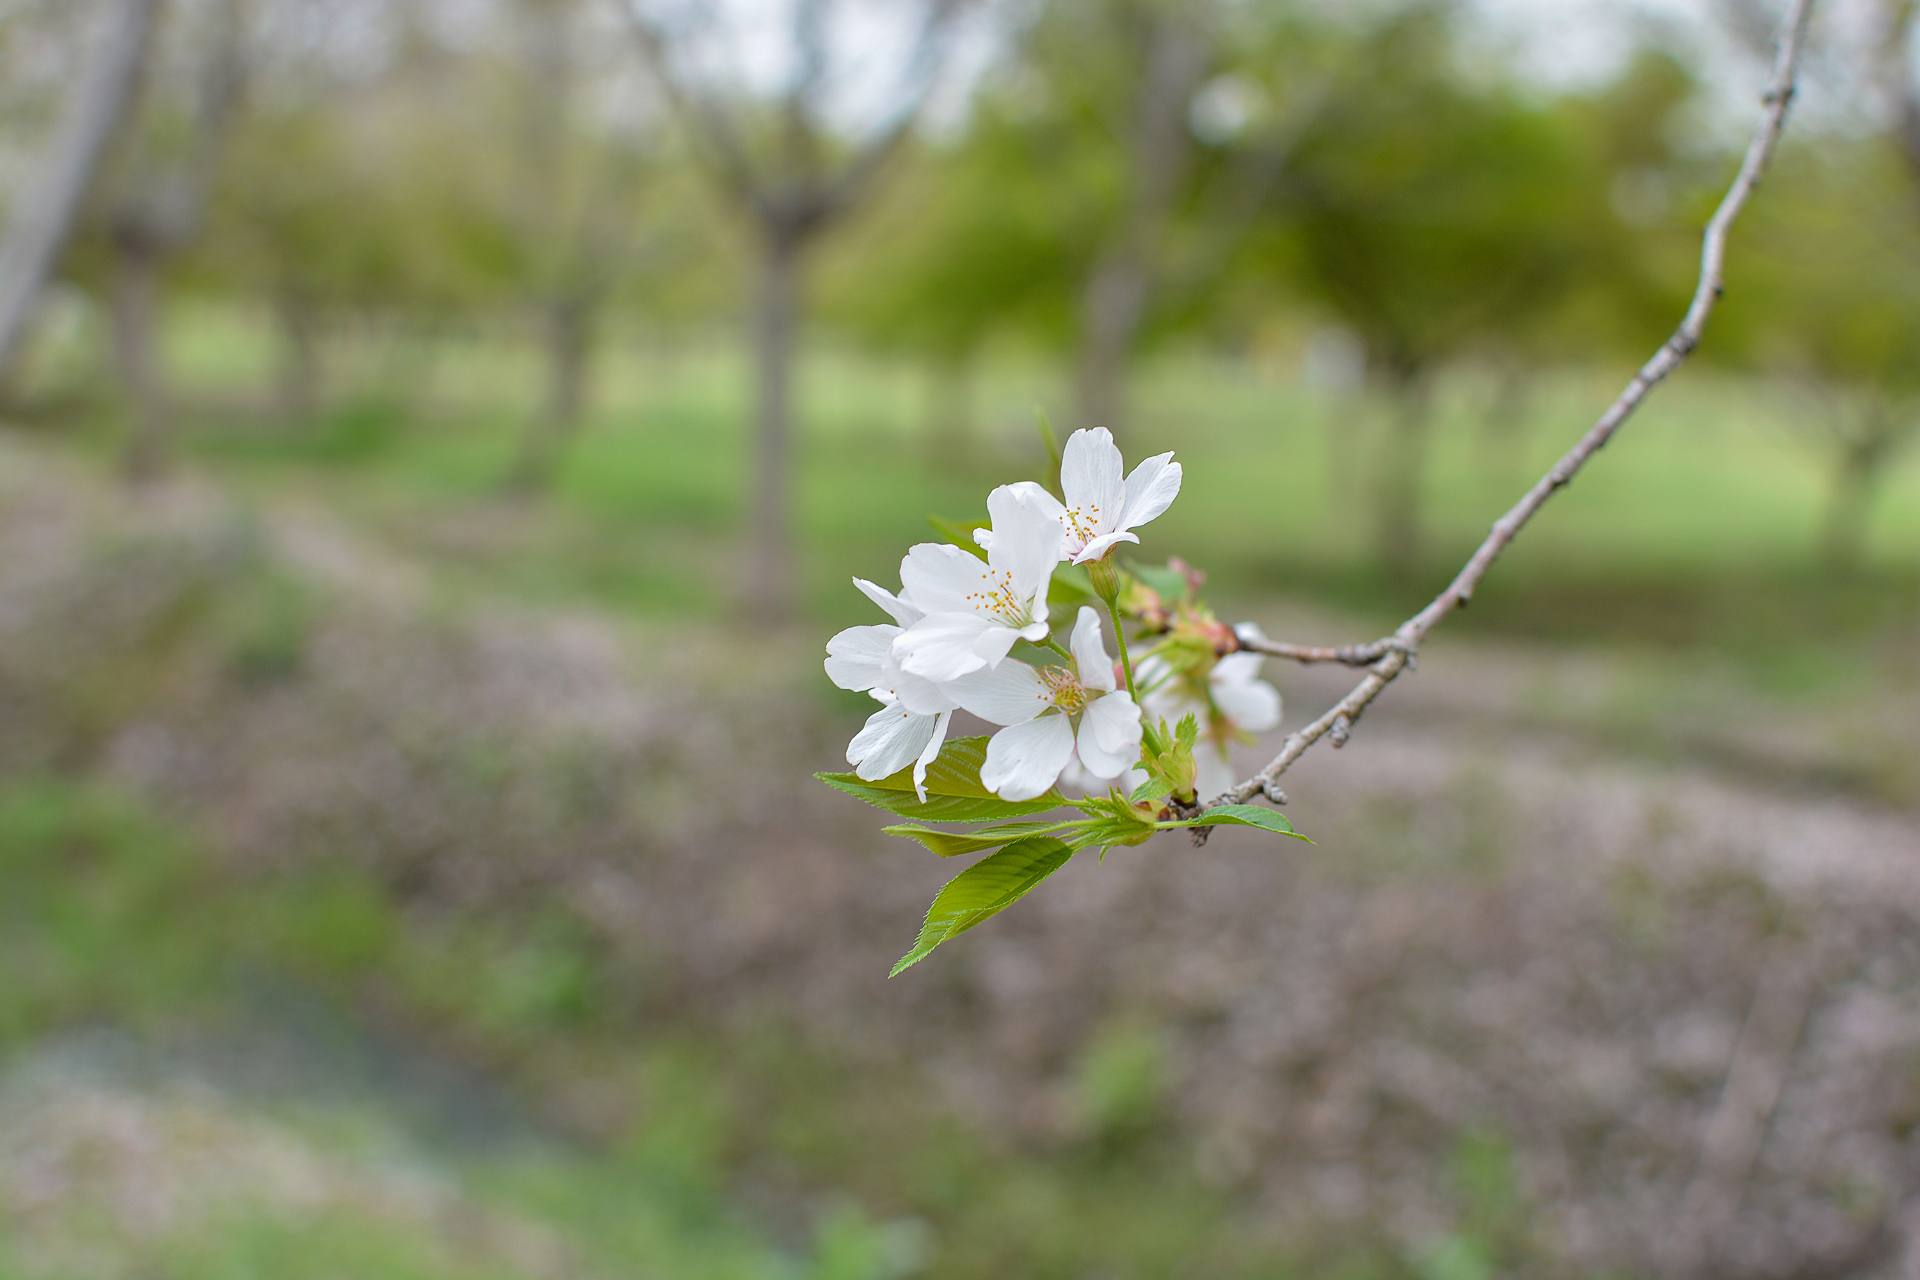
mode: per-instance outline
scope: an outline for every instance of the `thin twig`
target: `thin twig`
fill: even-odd
[[[1390,636],[1369,642],[1342,646],[1314,646],[1275,641],[1241,634],[1237,637],[1239,649],[1306,664],[1333,663],[1357,667],[1369,665],[1404,645],[1396,636]]]
[[[1411,664],[1413,653],[1435,625],[1469,600],[1489,569],[1525,525],[1619,430],[1656,386],[1666,378],[1697,348],[1710,315],[1724,291],[1723,267],[1728,233],[1768,166],[1782,132],[1795,91],[1797,68],[1814,0],[1794,0],[1780,43],[1769,88],[1762,97],[1764,114],[1737,173],[1704,230],[1697,287],[1678,327],[1571,449],[1504,514],[1445,589],[1378,646],[1384,650],[1368,662],[1366,676],[1339,702],[1285,740],[1279,753],[1261,771],[1209,802],[1207,806],[1243,802],[1262,794],[1318,740],[1331,735],[1338,746],[1372,701]],[[1348,661],[1341,653],[1359,654],[1374,646],[1352,646],[1345,650],[1321,650],[1303,646],[1246,646],[1302,661]]]

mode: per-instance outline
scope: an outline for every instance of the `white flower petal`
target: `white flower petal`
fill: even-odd
[[[1169,452],[1146,459],[1125,480],[1125,505],[1117,525],[1124,528],[1134,528],[1151,521],[1164,512],[1178,495],[1182,479],[1182,467],[1172,460],[1173,454]]]
[[[874,713],[849,745],[846,757],[860,779],[872,781],[887,777],[910,765],[924,748],[938,717],[916,715],[897,705],[886,705]]]
[[[1010,491],[1021,500],[1045,512],[1064,527],[1065,508],[1056,497],[1042,486],[1032,481],[1022,481],[1001,487]],[[990,552],[994,542],[991,528],[976,528],[973,533],[974,540],[981,548]]]
[[[1218,660],[1209,674],[1210,681],[1217,686],[1221,684],[1243,684],[1256,680],[1264,660],[1263,655],[1242,650],[1226,655]]]
[[[1022,724],[1001,729],[990,739],[981,771],[981,782],[1006,800],[1024,800],[1036,798],[1051,788],[1074,753],[1074,732],[1066,714],[1054,711]]]
[[[838,633],[827,642],[825,670],[834,684],[843,689],[865,692],[881,684],[893,641],[900,633],[900,628],[883,623],[849,628]]]
[[[1059,520],[1032,496],[1033,492],[1052,499],[1030,482],[1024,489],[1018,485],[999,486],[989,494],[987,504],[993,525],[993,538],[989,553],[990,566],[1007,572],[1016,598],[1024,605],[1031,603],[1037,592],[1043,594],[1055,567],[1063,557],[1064,530]]]
[[[1077,516],[1083,527],[1095,533],[1118,529],[1127,494],[1122,456],[1107,428],[1080,429],[1072,433],[1062,451],[1061,482],[1066,506]]]
[[[1006,657],[1022,633],[1006,627],[990,623],[979,634],[973,644],[973,652],[990,667],[998,667]]]
[[[947,734],[952,712],[947,710],[935,717],[927,744],[914,763],[913,780],[917,798],[924,803],[927,798],[925,779],[928,768],[937,757]]]
[[[1102,559],[1118,544],[1125,542],[1138,544],[1140,540],[1137,535],[1122,530],[1103,534],[1086,543],[1085,547],[1071,558],[1074,564],[1088,563]]]
[[[1266,682],[1256,680],[1244,682],[1221,682],[1212,685],[1213,698],[1220,710],[1239,727],[1250,732],[1263,732],[1279,725],[1282,715],[1282,700],[1278,691]]]
[[[923,616],[923,611],[899,597],[870,581],[856,577],[853,582],[857,589],[891,616],[898,625],[903,627],[910,626]]]
[[[1050,692],[1034,668],[1023,662],[1004,662],[996,668],[974,672],[947,683],[942,687],[959,707],[996,725],[1006,726],[1026,723],[1051,707]]]
[[[1103,695],[1090,701],[1083,713],[1078,738],[1078,756],[1084,767],[1096,777],[1114,778],[1138,761],[1142,734],[1140,712],[1126,692],[1116,692]]]
[[[973,598],[989,580],[987,563],[961,548],[947,544],[921,543],[911,547],[900,565],[905,603],[925,613],[974,613]]]
[[[941,683],[988,665],[988,660],[977,651],[977,646],[992,630],[1007,631],[972,613],[944,612],[930,614],[895,638],[892,651],[904,673]]]
[[[883,671],[883,680],[901,704],[916,714],[935,714],[952,710],[957,706],[941,684],[905,672],[890,655]]]
[[[1091,700],[1088,705],[1100,745],[1110,750],[1136,749],[1142,737],[1141,714],[1128,692],[1119,690]]]
[[[1080,682],[1085,688],[1106,691],[1116,689],[1113,662],[1104,648],[1098,615],[1090,606],[1080,606],[1070,640],[1070,649],[1074,658]]]

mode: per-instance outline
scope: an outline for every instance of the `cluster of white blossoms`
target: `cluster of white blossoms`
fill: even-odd
[[[1170,452],[1146,459],[1129,474],[1107,429],[1074,431],[1061,454],[1061,498],[1032,481],[1000,486],[986,500],[990,526],[974,534],[981,553],[950,544],[918,543],[902,559],[899,595],[859,578],[854,584],[892,618],[891,623],[851,627],[829,640],[825,668],[837,686],[870,694],[880,705],[849,745],[847,757],[859,779],[879,780],[912,766],[915,791],[924,801],[926,772],[941,750],[954,711],[964,710],[999,727],[988,742],[979,781],[1006,801],[1041,797],[1065,776],[1089,788],[1141,777],[1143,735],[1155,739],[1133,692],[1155,718],[1195,715],[1207,744],[1195,757],[1202,786],[1225,777],[1225,745],[1237,732],[1270,729],[1279,719],[1279,694],[1254,678],[1259,656],[1231,653],[1200,673],[1156,655],[1142,659],[1139,683],[1120,680],[1126,668],[1126,637],[1114,635],[1123,659],[1117,672],[1097,611],[1079,606],[1065,647],[1054,639],[1048,599],[1056,570],[1065,563],[1089,567],[1097,593],[1118,619],[1119,574],[1107,562],[1119,544],[1140,542],[1134,531],[1165,512],[1179,492],[1183,473]],[[1018,641],[1052,649],[1063,661],[1036,666],[1011,656]]]

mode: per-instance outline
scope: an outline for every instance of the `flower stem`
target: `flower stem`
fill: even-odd
[[[1137,690],[1117,594],[1107,595],[1106,602],[1113,627],[1127,690],[1136,707],[1140,707],[1143,742],[1150,756],[1157,756],[1164,750],[1155,727],[1147,715]]]
[[[1061,657],[1067,659],[1070,664],[1073,660],[1071,653],[1057,640],[1050,635],[1040,643],[1045,647],[1050,649]]]

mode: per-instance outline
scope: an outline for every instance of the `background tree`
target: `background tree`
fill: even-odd
[[[964,134],[905,159],[902,179],[882,203],[859,250],[832,264],[827,302],[828,318],[874,352],[917,360],[926,374],[928,456],[941,466],[969,460],[978,425],[972,388],[977,367],[989,347],[1059,350],[1070,328],[1074,287],[1060,185],[1045,161],[1048,135],[1005,95],[988,95],[976,101]]]
[[[200,233],[211,188],[217,176],[243,86],[248,55],[245,0],[216,0],[200,9],[178,11],[174,18],[188,72],[187,104],[181,109],[164,100],[155,104],[147,129],[154,135],[131,162],[106,215],[106,234],[111,257],[113,351],[130,418],[124,465],[130,478],[149,478],[165,467],[172,445],[156,326],[166,268]]]
[[[511,492],[530,493],[546,488],[578,428],[587,395],[599,321],[636,249],[645,171],[657,140],[652,137],[651,104],[628,104],[630,118],[617,135],[584,112],[602,81],[588,55],[598,46],[578,0],[520,0],[515,15],[522,52],[513,86],[519,120],[519,160],[515,181],[519,245],[540,316],[547,369],[543,399],[525,427],[505,484]]]
[[[715,14],[711,8],[664,19],[655,7],[630,9],[640,48],[709,166],[718,190],[753,232],[757,262],[751,341],[755,384],[750,600],[761,614],[777,617],[788,609],[791,559],[792,377],[807,263],[824,234],[840,223],[869,195],[875,178],[911,132],[933,84],[959,0],[923,0],[923,17],[894,91],[877,124],[853,139],[843,139],[828,119],[826,99],[836,44],[827,0],[791,0],[791,66],[771,103],[744,84],[718,85],[700,75],[695,47],[714,38]]]
[[[1087,21],[1111,25],[1114,49],[1120,56],[1123,109],[1105,119],[1123,129],[1113,211],[1082,288],[1076,368],[1077,423],[1124,432],[1124,381],[1160,277],[1168,229],[1191,169],[1194,144],[1189,118],[1194,97],[1209,75],[1213,61],[1210,5],[1175,5],[1157,0],[1103,0],[1078,13],[1071,7],[1049,12],[1067,15],[1064,30],[1043,33],[1085,49],[1091,43],[1078,28]]]
[[[1435,375],[1451,360],[1488,349],[1556,314],[1576,281],[1608,273],[1619,238],[1613,212],[1589,194],[1610,181],[1564,116],[1491,68],[1471,68],[1454,38],[1454,14],[1449,6],[1419,5],[1391,14],[1364,33],[1354,59],[1370,73],[1333,89],[1294,155],[1268,252],[1290,281],[1360,342],[1367,381],[1388,408],[1386,432],[1373,449],[1372,539],[1378,561],[1396,576],[1412,569],[1422,545],[1421,485],[1434,417]]]
[[[1728,308],[1732,341],[1724,358],[1746,373],[1785,384],[1798,404],[1789,421],[1798,436],[1821,453],[1830,478],[1826,508],[1818,530],[1819,557],[1828,569],[1848,574],[1861,566],[1875,495],[1892,468],[1920,437],[1920,363],[1914,359],[1914,335],[1920,331],[1920,219],[1914,216],[1905,158],[1874,140],[1801,146],[1781,158],[1781,190],[1753,217],[1754,262],[1747,282]],[[1834,190],[1849,193],[1843,202],[1829,198]]]
[[[4,239],[0,239],[0,384],[6,380],[21,349],[41,295],[77,225],[86,198],[109,145],[133,107],[148,58],[160,0],[125,0],[106,11],[85,73],[64,108],[61,122],[23,195],[10,207]]]

